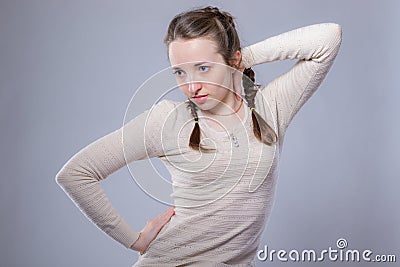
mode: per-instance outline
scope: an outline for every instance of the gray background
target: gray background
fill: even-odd
[[[343,26],[342,47],[332,68],[319,90],[303,108],[288,129],[280,167],[280,175],[275,205],[259,248],[292,250],[336,248],[336,240],[341,237],[346,238],[350,249],[370,249],[377,254],[400,254],[399,175],[400,124],[398,119],[400,94],[398,77],[399,35],[398,1],[287,1],[136,1],[1,1],[0,5],[0,85],[1,151],[0,210],[1,266],[130,266],[137,260],[137,253],[122,246],[95,227],[74,205],[55,182],[55,175],[67,160],[80,149],[100,137],[122,126],[123,116],[133,92],[150,76],[169,65],[162,40],[169,21],[177,13],[191,7],[213,4],[232,13],[237,18],[238,28],[244,46],[291,29],[315,23],[334,21]],[[135,229],[140,230],[148,220],[168,208],[141,191],[131,178],[126,167],[109,176],[102,184],[114,206]],[[258,81],[265,84],[290,67],[294,61],[263,64],[255,68]],[[326,261],[323,266],[354,266],[350,263]],[[309,263],[285,263],[294,266],[309,266]],[[267,261],[256,265],[281,265]],[[396,264],[375,264],[383,266]]]

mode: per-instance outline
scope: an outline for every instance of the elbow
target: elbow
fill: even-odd
[[[324,49],[320,51],[322,52],[319,57],[320,62],[321,61],[327,61],[331,62],[336,56],[338,52],[341,45],[342,39],[342,27],[340,24],[331,22],[332,23],[323,23],[321,29],[320,33],[322,44],[324,48]]]
[[[326,24],[328,28],[329,38],[330,36],[331,42],[337,43],[336,44],[339,46],[341,44],[342,38],[342,27],[341,25],[337,23],[332,22]]]
[[[62,168],[58,172],[55,176],[55,182],[61,187],[65,190],[71,187],[75,187],[84,183],[92,182],[96,182],[100,180],[99,175],[93,168],[90,163],[86,162],[82,160],[76,160],[72,158],[67,162],[66,162]]]
[[[65,166],[60,170],[59,170],[57,174],[55,176],[55,182],[62,188],[64,188],[67,182],[68,182],[68,178],[69,176],[65,170]]]
[[[69,185],[70,185],[76,182],[75,180],[81,175],[84,175],[84,173],[80,172],[81,168],[76,163],[71,160],[70,160],[64,164],[60,170],[56,173],[55,177],[55,181],[58,185],[64,189]]]
[[[333,30],[333,34],[340,43],[342,39],[342,26],[340,24],[334,23]]]

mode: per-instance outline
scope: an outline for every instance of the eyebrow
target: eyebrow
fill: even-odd
[[[199,66],[205,63],[209,63],[205,61],[203,61],[198,63],[197,63],[193,66]]]
[[[201,65],[205,63],[211,63],[206,61],[203,61],[199,62],[193,65],[196,67]],[[177,70],[181,68],[178,67],[173,67],[173,70]],[[182,65],[181,63],[180,65]]]

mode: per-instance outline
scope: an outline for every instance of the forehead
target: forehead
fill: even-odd
[[[168,52],[171,65],[176,65],[188,62],[201,61],[221,62],[221,55],[217,51],[217,47],[216,42],[212,40],[207,38],[195,38],[193,39],[178,39],[171,42],[168,48]]]

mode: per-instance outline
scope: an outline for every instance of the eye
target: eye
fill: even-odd
[[[209,66],[201,66],[199,67],[200,71],[205,72],[209,70]]]
[[[173,74],[179,77],[181,77],[186,73],[182,70],[177,70],[173,72]]]

